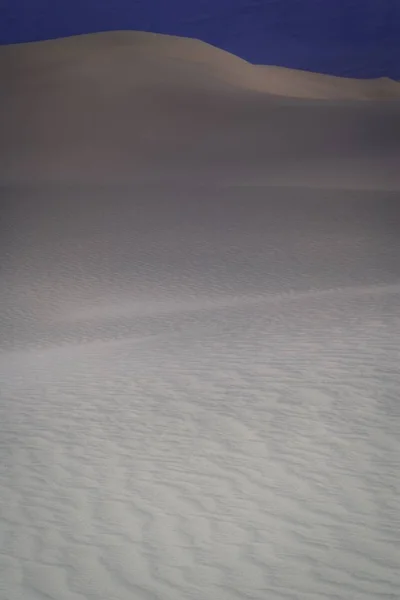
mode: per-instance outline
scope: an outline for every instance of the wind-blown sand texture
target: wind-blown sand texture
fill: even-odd
[[[398,168],[400,152],[398,86],[395,82],[357,82],[252,65],[199,42],[124,32],[0,48],[1,89],[0,96],[0,259],[0,600],[370,600],[398,598],[400,586],[400,221]]]

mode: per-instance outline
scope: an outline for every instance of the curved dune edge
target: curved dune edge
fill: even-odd
[[[143,78],[143,69],[154,69],[157,76],[159,66],[182,68],[182,78],[188,73],[187,69],[193,69],[194,75],[205,74],[222,83],[241,89],[291,98],[338,100],[387,100],[400,99],[400,82],[385,78],[366,80],[349,79],[279,67],[254,65],[234,55],[199,40],[151,33],[126,31],[111,32],[74,36],[60,39],[4,46],[0,48],[0,66],[12,73],[67,65],[84,64],[94,73],[101,73],[112,62],[114,68],[118,63],[127,76],[130,73],[138,85]]]

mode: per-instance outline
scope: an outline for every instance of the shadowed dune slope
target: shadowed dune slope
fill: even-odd
[[[0,47],[0,67],[3,83],[0,99],[1,155],[0,177],[2,181],[84,179],[100,181],[125,180],[141,177],[184,177],[192,172],[237,183],[267,179],[269,183],[289,182],[312,184],[310,172],[318,170],[322,185],[339,176],[351,186],[350,179],[367,177],[369,185],[397,187],[396,167],[400,144],[399,108],[400,84],[389,80],[358,81],[299,72],[274,67],[256,66],[199,41],[143,33],[117,32],[82,36],[52,41]],[[333,170],[332,159],[339,161]],[[349,171],[349,158],[354,163]]]

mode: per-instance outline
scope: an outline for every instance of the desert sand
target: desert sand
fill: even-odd
[[[1,48],[0,137],[0,455],[0,600],[372,600],[397,597],[400,586],[400,412],[400,255],[399,160],[400,152],[398,84],[390,81],[360,82],[253,65],[199,42],[147,34],[121,32]]]
[[[148,34],[117,32],[0,48],[0,68],[3,80],[0,109],[0,177],[2,182],[78,181],[115,182],[162,179],[193,181],[193,177],[214,178],[230,184],[304,184],[329,186],[393,188],[400,184],[398,165],[400,131],[399,118],[400,83],[386,80],[356,81],[268,67],[257,67],[227,53],[197,41]]]

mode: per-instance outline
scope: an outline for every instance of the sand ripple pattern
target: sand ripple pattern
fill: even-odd
[[[400,386],[400,293],[393,287],[388,290],[288,298],[278,302],[211,309],[180,331],[140,342],[133,339],[2,354],[0,360],[2,453],[0,539],[0,600],[266,600],[370,600],[398,598],[400,583],[400,416],[398,397]]]

